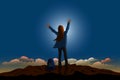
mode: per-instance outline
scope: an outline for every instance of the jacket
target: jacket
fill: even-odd
[[[64,32],[64,36],[62,40],[58,42],[59,41],[56,41],[54,46],[52,47],[55,48],[61,48],[66,47],[67,41],[67,34],[69,29],[70,23],[68,21],[66,29]],[[57,35],[58,35],[58,32],[56,31],[50,26],[49,29],[54,33]]]

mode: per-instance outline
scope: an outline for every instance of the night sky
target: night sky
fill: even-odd
[[[46,26],[49,22],[53,28],[57,30],[57,25],[62,24],[66,27],[67,21],[70,17],[71,21],[70,29],[68,37],[68,44],[67,48],[68,52],[68,57],[71,58],[77,58],[75,59],[94,57],[98,59],[102,59],[108,57],[110,57],[114,63],[120,64],[119,62],[120,52],[120,4],[119,0],[27,0],[3,0],[5,1],[0,1],[0,62],[10,60],[14,58],[17,58],[21,56],[27,56],[33,58],[38,58],[38,57],[42,58],[46,60],[49,58],[57,57],[57,49],[53,48],[55,36]],[[82,34],[83,37],[79,36]],[[58,20],[58,23],[55,22]]]

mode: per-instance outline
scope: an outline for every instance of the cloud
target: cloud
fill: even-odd
[[[106,58],[103,60],[101,60],[101,64],[102,63],[110,62],[112,60],[110,58]]]
[[[98,61],[98,60],[91,64],[89,66],[102,69],[106,69],[111,70],[116,72],[120,72],[120,67],[119,69],[120,66],[116,66],[111,64],[106,64],[111,61],[111,58],[106,58],[100,61]]]
[[[33,62],[37,65],[47,65],[47,62],[44,60],[40,58],[35,59],[35,62]]]
[[[30,58],[26,56],[22,56],[19,58],[13,59],[9,61],[4,62],[0,65],[3,67],[0,67],[0,72],[3,72],[12,70],[18,68],[23,68],[29,65],[36,66],[47,65],[47,63],[44,59],[38,58],[36,59]],[[111,58],[106,58],[102,60],[96,59],[93,57],[91,57],[87,59],[78,59],[78,60],[74,58],[70,58],[69,57],[68,62],[71,66],[71,64],[75,64],[79,66],[80,65],[85,65],[97,68],[106,69],[112,70],[118,72],[120,72],[120,68],[117,66],[110,64],[106,64],[111,61]],[[58,58],[53,58],[55,65],[58,65]],[[64,59],[62,62],[62,65],[66,64],[65,63]]]
[[[87,59],[80,59],[76,61],[76,65],[91,65],[94,61],[98,60],[92,57],[91,57]]]
[[[97,61],[90,65],[92,67],[104,69],[107,69],[114,70],[115,66],[114,65],[106,64],[111,61],[111,58],[106,58],[100,61]]]
[[[53,58],[53,60],[56,66],[57,64],[58,66],[58,58]]]
[[[119,66],[117,66],[110,64],[103,63],[100,61],[98,61],[89,66],[102,69],[106,69],[111,70],[116,72],[120,72],[120,70]]]
[[[109,65],[103,63],[99,61],[96,62],[91,65],[90,66],[98,68],[105,68]]]
[[[98,66],[102,64],[102,63],[98,61],[92,64],[93,65]]]
[[[80,65],[84,65],[93,67],[102,69],[106,69],[111,70],[116,72],[120,72],[120,70],[119,66],[117,66],[110,64],[106,64],[111,61],[111,58],[106,58],[102,60],[99,60],[92,57],[91,57],[87,59],[79,59],[79,60],[72,58],[68,59],[68,63],[71,64],[75,64],[79,66]],[[63,66],[65,62],[66,61],[62,61]]]
[[[14,60],[10,60],[9,62],[4,62],[1,64],[5,65],[10,64],[15,64],[20,62],[20,60],[18,59],[12,59]]]
[[[14,59],[9,62],[11,63],[15,63],[19,62],[19,59]]]
[[[108,64],[104,64],[111,61],[111,59],[109,58],[105,58],[105,59],[100,61],[94,58],[95,57],[91,57],[87,59],[78,59],[78,60],[74,58],[70,58],[69,57],[68,62],[71,66],[71,64],[81,65],[85,65],[95,67],[99,67],[99,69],[102,65],[103,67],[102,68]],[[58,58],[53,58],[55,65],[58,65]],[[65,64],[65,60],[63,60],[62,63],[63,66]]]
[[[34,62],[34,59],[26,57],[27,56],[22,56],[18,59],[22,62]]]
[[[0,66],[0,73],[5,72],[6,72],[19,68],[25,68],[27,66],[31,65],[32,66],[36,66],[47,65],[46,61],[40,58],[34,59],[30,58],[26,56],[21,56],[20,58],[14,59],[13,59],[9,61],[2,62],[2,64]]]
[[[70,58],[69,60],[68,58],[68,62],[71,66],[71,64],[75,64],[77,60],[78,59],[72,58]],[[65,64],[65,60],[63,60],[62,63],[63,66]]]
[[[12,66],[16,65],[16,67],[25,67],[29,65],[34,65],[32,66],[39,65],[46,65],[47,64],[46,61],[40,58],[34,59],[30,58],[26,56],[21,56],[20,58],[14,59],[11,60],[7,62],[3,62],[2,64],[5,65],[10,66],[14,65]]]
[[[80,59],[78,60],[74,58],[70,58],[69,57],[68,62],[71,66],[71,64],[82,65],[89,65],[93,63],[93,62],[97,60],[98,59],[96,59],[92,57],[91,57],[87,59]],[[63,66],[65,64],[65,60],[63,60],[62,62]]]

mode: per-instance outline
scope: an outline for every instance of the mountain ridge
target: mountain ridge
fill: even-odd
[[[48,66],[28,66],[22,69],[16,69],[12,71],[8,72],[0,73],[0,79],[5,80],[120,80],[120,73],[109,70],[103,69],[94,68],[89,66],[82,66],[70,65],[66,68],[65,66],[62,66],[61,73],[59,73],[59,69],[58,66],[55,66],[55,69],[53,71],[49,71],[45,68]]]
[[[28,66],[22,69],[20,68],[14,70],[9,72],[0,73],[0,76],[20,76],[22,75],[31,76],[29,75],[34,76],[43,75],[48,73],[52,73],[59,74],[58,70],[58,66],[57,65],[53,71],[47,71],[45,64],[44,66]],[[62,68],[61,72],[64,76],[64,72],[66,72],[66,75],[71,75],[75,73],[73,72],[77,72],[75,71],[82,73],[86,75],[90,75],[103,74],[118,75],[120,75],[120,73],[112,71],[112,70],[103,69],[95,68],[88,66],[83,66],[69,65],[67,68],[67,70],[63,65]]]

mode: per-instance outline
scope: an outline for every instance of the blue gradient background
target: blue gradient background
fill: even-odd
[[[53,57],[57,57],[57,49],[52,49],[54,42],[52,41],[55,37],[46,27],[47,23],[49,23],[56,29],[57,29],[57,25],[60,23],[64,25],[65,27],[68,18],[72,19],[69,35],[72,35],[72,37],[69,36],[68,47],[68,57],[71,57],[79,59],[80,58],[85,58],[94,57],[98,59],[101,59],[106,57],[110,57],[113,61],[114,64],[119,64],[120,50],[120,9],[119,0],[98,0],[100,1],[94,0],[42,0],[38,0],[28,1],[22,0],[18,1],[14,0],[8,1],[10,0],[3,0],[5,1],[0,1],[0,62],[5,61],[25,55],[26,56],[34,58],[38,58],[39,57],[47,60],[48,58]],[[80,28],[83,32],[78,32]],[[84,37],[78,36],[82,34]]]

